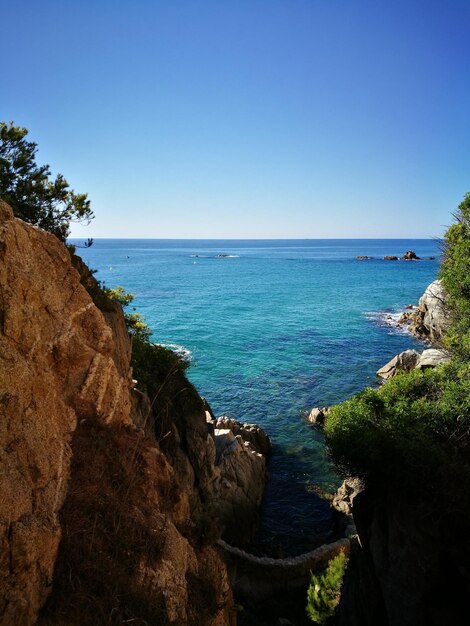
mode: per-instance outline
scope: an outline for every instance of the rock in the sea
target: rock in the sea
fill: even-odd
[[[422,369],[433,368],[446,363],[450,361],[450,354],[446,350],[438,349],[431,348],[423,351],[416,366],[417,369]]]
[[[399,260],[397,256],[387,255],[385,257],[384,255],[384,260],[393,261]]]
[[[405,253],[401,258],[401,259],[406,261],[413,260],[420,260],[420,256],[419,258],[414,251],[410,250],[409,250],[405,252]]]
[[[365,255],[359,255],[355,257],[357,258],[355,259],[360,260],[369,260],[373,259],[373,257]]]
[[[399,371],[410,371],[415,368],[419,361],[420,355],[416,350],[408,350],[398,354],[385,365],[376,372],[376,375],[386,380],[387,380],[395,376]]]
[[[326,418],[330,410],[330,407],[314,407],[310,412],[307,418],[309,422],[317,426],[323,426]]]

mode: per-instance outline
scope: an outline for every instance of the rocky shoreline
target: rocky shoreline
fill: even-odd
[[[376,372],[377,376],[383,380],[387,380],[393,377],[400,371],[410,371],[414,369],[424,369],[436,367],[449,361],[450,355],[443,345],[443,339],[450,325],[450,320],[446,305],[446,295],[440,280],[435,280],[426,288],[417,305],[409,304],[396,320],[390,319],[394,326],[403,328],[412,335],[430,345],[421,352],[410,349],[396,355]],[[331,407],[314,407],[306,413],[306,420],[316,426],[323,427]]]
[[[391,379],[402,371],[421,370],[437,367],[450,361],[450,354],[442,345],[443,338],[449,327],[450,321],[446,306],[446,296],[440,280],[435,280],[428,286],[419,301],[418,305],[408,305],[396,323],[399,326],[405,327],[413,336],[431,345],[420,353],[416,350],[410,349],[396,355],[376,372],[377,377],[384,381]],[[354,528],[352,515],[354,498],[363,489],[362,481],[355,477],[347,477],[332,499],[332,507],[344,515],[351,523],[346,532],[351,534]],[[322,407],[313,407],[310,411],[305,413],[305,417],[309,423],[318,428],[323,428],[332,407],[324,406]]]
[[[349,548],[356,534],[353,516],[355,498],[362,494],[362,482],[352,476],[329,499],[338,516],[342,538],[293,559],[271,559],[247,554],[242,550],[257,529],[271,445],[268,435],[256,424],[241,422],[226,416],[217,417],[185,376],[184,369],[169,367],[167,362],[152,362],[151,387],[141,387],[132,365],[132,347],[121,307],[112,301],[105,301],[90,271],[53,236],[13,218],[10,208],[0,201],[0,363],[7,391],[0,401],[0,413],[6,426],[0,433],[4,492],[0,502],[0,535],[5,557],[0,566],[3,608],[0,623],[45,626],[53,623],[88,624],[89,602],[102,602],[101,611],[120,610],[123,619],[133,619],[130,607],[148,606],[147,623],[155,623],[157,614],[163,623],[209,626],[234,625],[237,619],[232,589],[244,589],[256,605],[257,595],[267,604],[277,601],[283,584],[304,596],[311,568],[323,567],[328,556]],[[401,323],[428,343],[438,344],[448,324],[441,285],[437,281],[429,286],[415,309],[409,309]],[[402,369],[433,367],[446,359],[442,347],[432,347],[421,353],[407,350],[381,369],[386,380]],[[309,420],[320,427],[328,418],[328,406],[310,410]],[[97,581],[114,589],[107,597],[94,598]],[[129,599],[130,604],[115,609],[116,597]],[[83,590],[77,610],[77,584]]]

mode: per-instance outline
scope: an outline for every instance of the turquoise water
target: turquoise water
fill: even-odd
[[[384,323],[384,314],[393,313],[418,300],[426,286],[436,277],[439,261],[389,262],[381,260],[385,254],[399,256],[411,248],[421,257],[438,256],[438,244],[431,240],[326,240],[278,241],[96,240],[92,248],[79,251],[90,266],[98,270],[96,277],[110,287],[122,285],[135,295],[135,306],[154,331],[153,341],[189,351],[192,363],[188,376],[218,415],[224,413],[244,421],[256,421],[268,431],[274,445],[258,543],[277,546],[279,553],[294,554],[307,550],[332,537],[330,507],[307,487],[314,485],[332,491],[340,481],[325,451],[321,433],[306,423],[302,413],[314,406],[329,405],[344,400],[367,385],[376,384],[375,371],[397,352],[419,344],[409,336]],[[357,261],[355,257],[362,254],[377,257],[368,261]],[[218,253],[231,256],[217,259]]]

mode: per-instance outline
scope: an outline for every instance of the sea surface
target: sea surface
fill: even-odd
[[[123,286],[135,295],[134,305],[152,328],[154,341],[184,352],[191,359],[190,378],[218,415],[225,414],[243,421],[256,422],[266,429],[274,445],[269,467],[270,476],[264,501],[261,527],[254,546],[271,554],[292,555],[306,551],[333,537],[329,505],[314,491],[318,488],[331,492],[342,482],[325,449],[322,433],[307,423],[303,413],[315,406],[326,406],[345,400],[368,385],[376,385],[375,371],[401,350],[420,346],[417,341],[389,324],[386,316],[395,314],[411,303],[416,303],[427,285],[438,276],[439,244],[433,240],[222,240],[125,240],[95,239],[92,248],[77,250],[107,287]],[[401,255],[411,248],[421,257],[436,256],[436,260],[384,262],[383,255]],[[356,255],[374,256],[373,260],[357,261]]]

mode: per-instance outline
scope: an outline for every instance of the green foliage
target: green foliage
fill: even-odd
[[[378,389],[368,389],[332,409],[325,426],[325,436],[333,456],[343,472],[376,480],[385,479],[390,482],[406,482],[407,487],[417,486],[424,481],[438,481],[443,479],[445,465],[447,471],[453,471],[452,462],[456,469],[468,455],[470,424],[470,367],[452,363],[442,368],[400,374]]]
[[[124,312],[125,323],[129,332],[132,337],[138,337],[144,341],[148,341],[150,339],[152,332],[149,326],[146,324],[142,315],[136,312],[132,313]],[[134,295],[126,292],[122,286],[118,286],[114,289],[108,288],[102,288],[108,298],[119,303],[124,308],[128,306],[134,299]]]
[[[50,178],[51,173],[48,165],[37,166],[36,160],[37,144],[26,140],[28,132],[25,128],[15,126],[11,123],[0,122],[0,197],[12,207],[15,216],[55,234],[60,240],[65,241],[70,231],[71,222],[88,223],[94,217],[87,194],[76,194],[70,187],[63,175],[59,174],[54,179]]]
[[[340,552],[337,556],[330,560],[327,568],[324,572],[317,575],[311,574],[311,583],[307,592],[307,604],[306,611],[309,618],[314,622],[321,625],[326,624],[333,615],[339,602],[342,583],[346,569],[348,560],[344,552]]]
[[[448,297],[448,305],[452,314],[453,322],[447,340],[448,345],[456,356],[464,360],[470,360],[470,193],[467,194],[455,213],[456,222],[448,228],[444,238],[444,257],[440,272],[440,276]]]
[[[325,436],[332,454],[342,471],[378,482],[400,484],[406,489],[429,488],[442,497],[463,498],[470,478],[470,204],[470,194],[466,194],[455,215],[457,221],[447,231],[445,237],[444,260],[439,274],[448,296],[448,303],[452,317],[452,324],[446,340],[453,356],[451,363],[435,369],[423,371],[416,370],[400,374],[378,389],[368,389],[332,409],[325,426]]]
[[[163,346],[149,342],[152,332],[139,313],[129,313],[125,311],[124,316],[127,328],[132,340],[132,358],[131,362],[135,378],[139,381],[139,387],[153,395],[156,391],[157,381],[164,379],[170,374],[183,371],[189,366],[189,362],[177,353]],[[134,300],[133,294],[126,292],[121,285],[113,289],[107,287],[102,290],[106,297],[118,303],[124,308],[129,306]]]
[[[124,288],[122,286],[118,286],[115,288],[106,288],[104,289],[109,298],[119,303],[123,307],[127,307],[134,299],[134,295],[130,293],[125,292]]]
[[[169,375],[184,371],[189,366],[189,362],[183,357],[172,350],[160,345],[151,343],[140,335],[136,333],[132,338],[132,364],[134,375],[139,383],[139,388],[146,391],[152,396],[158,391],[157,386],[159,381],[165,380]]]

